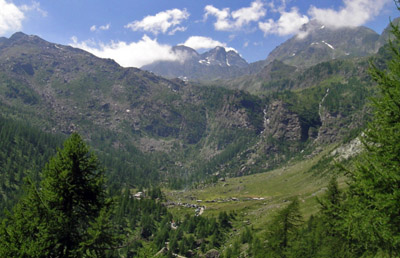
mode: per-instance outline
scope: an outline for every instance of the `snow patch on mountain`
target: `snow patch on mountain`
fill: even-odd
[[[334,50],[335,49],[332,45],[328,43],[323,40],[322,42],[329,47]]]

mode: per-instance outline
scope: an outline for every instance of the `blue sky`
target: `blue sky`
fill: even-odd
[[[0,36],[8,37],[17,31],[37,35],[48,41],[82,48],[98,56],[115,59],[120,65],[139,67],[156,60],[174,60],[180,58],[170,50],[173,45],[184,44],[195,49],[200,53],[219,45],[235,50],[249,62],[265,59],[270,51],[287,39],[298,34],[302,24],[314,19],[329,27],[335,28],[349,26],[367,26],[380,33],[389,24],[389,18],[400,16],[392,0],[309,0],[255,0],[251,1],[225,0],[212,1],[204,0],[124,0],[112,1],[90,0],[0,0]]]

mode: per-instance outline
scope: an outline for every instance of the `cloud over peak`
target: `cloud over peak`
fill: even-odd
[[[126,25],[125,24],[125,28],[129,28],[134,31],[138,31],[140,30],[150,32],[156,35],[160,33],[167,34],[165,33],[169,32],[169,34],[184,30],[184,27],[178,27],[184,20],[188,19],[190,15],[186,9],[181,10],[176,8],[174,9],[168,10],[160,12],[155,15],[151,16],[151,15],[147,16],[140,21],[134,21]]]
[[[283,0],[280,6],[277,9],[272,1],[269,5],[272,12],[279,12],[280,16],[277,20],[269,19],[266,21],[260,21],[258,24],[259,29],[263,31],[265,36],[269,34],[275,34],[281,36],[292,35],[305,36],[304,32],[300,31],[302,25],[307,23],[311,20],[315,20],[324,25],[331,28],[348,27],[352,27],[361,26],[378,15],[386,4],[392,0],[343,0],[343,6],[337,10],[330,8],[318,8],[312,5],[308,10],[308,16],[300,13],[298,7],[292,7],[290,11],[286,11],[286,1]]]
[[[264,33],[264,35],[271,34],[277,34],[281,36],[284,36],[293,34],[297,34],[302,26],[304,24],[309,22],[309,18],[305,15],[301,15],[296,7],[293,7],[290,12],[282,11],[280,18],[276,21],[270,19],[266,22],[259,22],[259,27]]]
[[[145,65],[158,61],[181,61],[187,57],[181,54],[183,53],[173,51],[171,46],[166,44],[162,44],[157,41],[157,39],[152,39],[145,34],[138,42],[130,42],[120,41],[116,42],[112,41],[109,43],[96,42],[92,40],[82,41],[80,43],[76,37],[71,38],[72,42],[69,44],[73,47],[79,48],[89,52],[101,58],[110,58],[115,60],[119,64],[124,67],[135,67],[139,68]],[[234,49],[229,47],[224,43],[208,37],[192,36],[187,39],[182,45],[190,47],[197,50],[202,49],[210,49],[219,46],[224,47],[227,51],[232,50],[238,52]]]
[[[314,6],[311,6],[308,12],[312,18],[317,20],[327,26],[334,27],[353,27],[362,25],[376,16],[377,16],[386,4],[392,0],[344,0],[344,6],[338,10],[330,9],[321,9]]]
[[[5,33],[20,30],[22,27],[22,22],[25,18],[25,16],[21,9],[12,3],[9,3],[4,0],[0,0],[0,35],[4,35]]]
[[[145,34],[139,41],[130,43],[122,41],[115,42],[113,41],[107,44],[90,41],[78,42],[78,38],[73,37],[70,45],[74,47],[80,48],[102,58],[109,58],[113,59],[123,67],[137,67],[139,68],[147,64],[149,64],[155,61],[173,61],[179,59],[173,52],[171,46],[158,43],[156,39],[152,39]]]
[[[197,50],[209,49],[214,48],[218,46],[224,47],[227,51],[232,50],[236,52],[238,52],[234,49],[229,47],[227,47],[227,44],[213,39],[209,37],[197,36],[191,36],[183,43],[180,44],[194,49]]]

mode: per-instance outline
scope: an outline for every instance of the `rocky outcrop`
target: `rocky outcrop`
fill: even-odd
[[[321,116],[320,116],[322,124],[318,132],[318,136],[315,141],[316,143],[321,144],[328,144],[337,141],[338,136],[340,128],[344,127],[344,120],[341,114],[340,113],[336,113],[322,112]]]
[[[217,113],[217,119],[220,123],[220,127],[221,126],[225,128],[247,128],[251,127],[251,123],[248,116],[246,111],[243,107],[236,104],[235,101],[235,96],[226,96],[223,102],[225,103],[221,110]]]
[[[268,106],[264,111],[264,129],[261,136],[267,137],[271,137],[277,140],[288,141],[301,141],[302,131],[299,116],[296,114],[288,110],[284,103],[281,101],[277,100],[268,105]]]
[[[214,249],[212,249],[208,251],[207,252],[204,257],[209,258],[218,258],[220,257],[220,253],[216,250]]]
[[[364,150],[364,146],[361,141],[359,137],[354,139],[350,142],[346,144],[342,145],[331,152],[331,155],[336,157],[336,160],[339,161],[346,160],[359,154]],[[360,136],[363,137],[363,135]]]

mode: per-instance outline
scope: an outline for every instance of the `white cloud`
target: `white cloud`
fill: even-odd
[[[239,30],[252,22],[260,21],[260,18],[264,17],[266,13],[266,8],[265,10],[264,5],[261,1],[257,0],[251,3],[250,7],[245,7],[231,12],[229,8],[219,9],[211,5],[207,5],[204,9],[205,10],[204,19],[206,20],[209,16],[213,16],[217,19],[214,25],[214,29],[222,31]]]
[[[190,36],[185,42],[181,44],[194,49],[197,50],[214,48],[218,46],[224,47],[227,51],[233,50],[233,51],[237,52],[234,48],[228,47],[227,47],[226,43],[221,42],[208,37],[198,36]]]
[[[106,24],[108,25],[103,25],[98,28],[101,30],[109,30],[110,28],[110,24]]]
[[[268,34],[276,33],[276,29],[278,26],[276,22],[272,19],[270,19],[266,22],[259,22],[258,27],[263,31],[265,36]]]
[[[171,46],[158,43],[156,39],[151,39],[145,34],[140,41],[128,43],[123,41],[116,42],[112,42],[108,44],[101,43],[97,43],[90,41],[78,42],[77,37],[72,37],[72,42],[70,45],[74,47],[80,48],[102,58],[109,58],[113,59],[123,67],[141,67],[144,65],[149,64],[155,61],[174,61],[179,59],[179,56],[173,53]]]
[[[38,12],[41,16],[46,17],[47,17],[48,13],[42,9],[40,7],[40,3],[38,2],[33,1],[31,5],[22,5],[20,8],[21,11],[25,12],[34,11]]]
[[[309,22],[309,18],[305,15],[300,15],[298,8],[293,7],[290,12],[282,11],[280,18],[276,21],[270,19],[266,22],[259,22],[259,27],[264,33],[264,35],[271,34],[277,34],[281,36],[289,35],[293,34],[297,34],[302,26],[304,24]]]
[[[102,25],[97,28],[97,26],[96,25],[92,25],[90,28],[90,32],[91,31],[93,32],[102,30],[104,31],[109,30],[111,25],[109,24],[105,24],[107,25]]]
[[[285,0],[275,0],[275,2],[272,1],[267,4],[271,12],[277,13],[281,13],[285,11],[287,6],[287,1]],[[278,4],[274,3],[277,2],[278,2]]]
[[[311,7],[308,12],[311,17],[317,20],[327,26],[336,27],[341,27],[358,26],[362,25],[373,18],[380,13],[385,4],[386,4],[392,0],[344,0],[344,6],[338,10],[328,9],[321,9],[314,6]]]
[[[187,27],[177,27],[175,28],[169,32],[168,31],[168,35],[174,35],[175,33],[179,31],[182,32],[186,31]]]
[[[232,12],[232,18],[236,20],[235,22],[235,26],[240,28],[244,25],[246,25],[253,21],[257,21],[261,18],[265,16],[266,12],[263,3],[259,1],[256,1],[251,4],[251,6],[246,8],[242,8],[236,11]]]
[[[22,22],[25,18],[25,16],[22,10],[12,3],[9,3],[4,0],[0,0],[0,35],[3,35],[8,32],[16,31],[21,30],[22,26]]]
[[[177,31],[175,27],[179,25],[190,16],[186,9],[183,10],[175,9],[160,12],[153,16],[146,16],[143,20],[139,21],[134,21],[126,25],[125,24],[125,28],[129,28],[135,31],[141,30],[150,32],[156,35],[159,33],[166,33],[170,29]]]
[[[221,10],[218,9],[211,5],[207,5],[205,8],[205,12],[204,18],[207,19],[209,15],[216,16],[217,20],[214,24],[215,29],[218,30],[228,30],[232,29],[233,26],[231,21],[229,21],[230,12],[229,8],[225,8]]]

